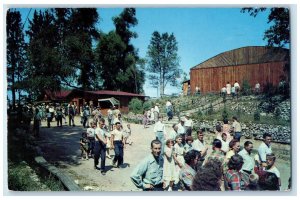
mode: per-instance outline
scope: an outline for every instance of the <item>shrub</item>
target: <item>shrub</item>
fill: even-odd
[[[228,114],[227,108],[225,105],[222,113],[222,116],[223,120],[227,119],[228,121],[229,112]]]
[[[254,121],[260,121],[260,114],[259,110],[256,110],[254,113]]]
[[[275,108],[274,115],[275,118],[278,119],[280,118],[281,112],[279,108]]]
[[[242,85],[242,90],[241,91],[242,95],[249,95],[251,92],[251,87],[248,80],[243,80]]]
[[[143,105],[143,110],[150,110],[152,106],[151,102],[149,101],[145,101]]]
[[[213,106],[211,102],[210,105],[208,109],[208,113],[209,115],[213,114]]]
[[[143,109],[143,104],[141,100],[137,98],[133,98],[129,103],[129,111],[135,113],[135,114],[140,113],[142,113]]]

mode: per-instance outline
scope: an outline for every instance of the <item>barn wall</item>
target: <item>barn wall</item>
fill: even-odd
[[[191,69],[190,73],[190,77],[191,93],[194,94],[197,85],[200,89],[201,93],[214,92],[219,92],[226,84],[229,80],[229,82],[232,86],[236,80],[237,80],[241,87],[243,80],[248,80],[252,89],[258,81],[262,88],[268,81],[274,85],[278,85],[280,81],[282,75],[284,75],[284,68],[285,62],[274,62],[272,63],[251,64],[243,65],[231,66],[219,67],[201,68],[197,68]]]

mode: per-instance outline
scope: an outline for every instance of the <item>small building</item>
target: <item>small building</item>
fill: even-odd
[[[267,83],[271,83],[274,85],[278,85],[282,78],[287,76],[287,75],[284,69],[289,60],[289,55],[290,51],[288,49],[276,47],[256,46],[251,46],[249,47],[244,47],[224,52],[213,57],[191,68],[190,73],[190,81],[191,93],[194,94],[196,87],[199,87],[201,93],[215,92],[219,92],[226,84],[228,81],[231,85],[236,81],[242,86],[242,81],[247,80],[253,89],[257,82],[260,83],[262,89]]]
[[[185,80],[187,81],[183,81],[182,84],[182,88],[183,94],[184,96],[188,95],[190,88],[190,80]]]
[[[72,90],[66,91],[51,92],[47,91],[44,100],[50,100],[54,102],[68,103],[72,103],[76,105],[78,109],[78,112],[80,112],[80,107],[84,105],[86,103],[95,107],[96,106],[100,106],[102,111],[103,111],[103,114],[106,114],[106,110],[113,104],[107,102],[110,102],[108,101],[101,101],[101,99],[114,99],[118,100],[112,102],[118,102],[120,111],[124,113],[126,113],[129,111],[128,107],[129,103],[133,98],[137,98],[143,101],[147,100],[147,96],[143,95],[125,92],[119,91],[100,90],[98,91],[86,91],[75,89]]]

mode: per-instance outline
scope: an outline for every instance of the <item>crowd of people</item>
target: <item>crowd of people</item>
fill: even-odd
[[[242,134],[242,129],[237,117],[232,116],[232,124],[225,119],[222,124],[217,124],[214,138],[211,146],[207,141],[204,130],[197,130],[197,139],[194,140],[192,136],[193,124],[187,113],[185,116],[180,118],[180,123],[172,125],[172,130],[167,132],[161,116],[159,116],[157,121],[154,126],[154,132],[156,139],[151,142],[151,152],[134,170],[131,175],[132,182],[139,188],[145,191],[243,191],[247,190],[256,191],[263,190],[278,191],[285,188],[281,188],[280,172],[276,166],[276,157],[271,147],[272,135],[264,132],[262,144],[257,148],[257,154],[253,154],[253,142],[249,140],[245,140],[241,148],[240,141]]]

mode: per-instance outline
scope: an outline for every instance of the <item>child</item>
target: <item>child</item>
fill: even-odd
[[[174,159],[175,163],[175,184],[178,184],[179,180],[180,169],[184,166],[185,162],[184,157],[185,152],[184,145],[182,143],[182,138],[179,134],[175,139],[176,143],[174,146],[175,155]]]
[[[85,155],[86,160],[89,160],[88,152],[89,148],[89,143],[88,139],[87,134],[88,133],[84,132],[83,131],[82,136],[80,139],[80,145],[82,160],[84,159],[84,153]]]
[[[175,179],[175,169],[174,154],[173,141],[170,139],[169,138],[166,142],[166,146],[164,152],[164,158],[163,175],[163,179],[165,188],[163,189],[167,189],[168,186],[168,191],[172,191],[173,184]]]
[[[124,129],[125,144],[133,145],[131,144],[133,143],[130,138],[131,134],[131,131],[130,124],[127,124],[127,128]]]
[[[95,139],[95,133],[96,123],[95,125],[92,121],[90,124],[90,126],[87,130],[87,137],[89,141],[89,147],[88,151],[89,153],[89,157],[93,157],[94,155]]]

